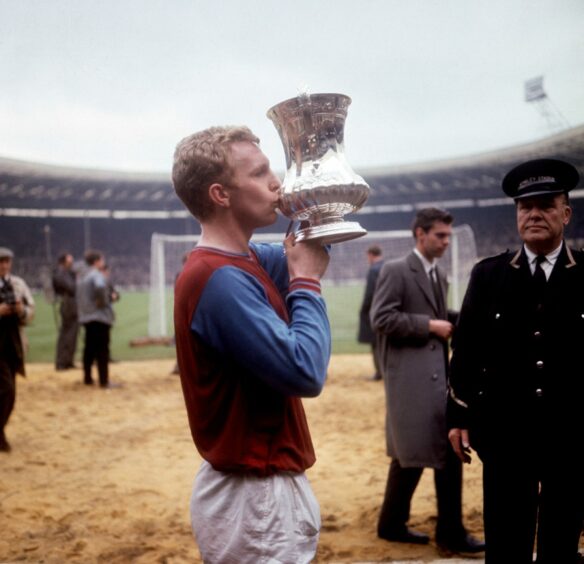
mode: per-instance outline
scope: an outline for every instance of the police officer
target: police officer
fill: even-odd
[[[483,463],[484,515],[487,564],[532,562],[535,545],[539,564],[573,564],[576,560],[584,503],[584,465],[581,454],[583,424],[584,370],[582,366],[582,348],[584,344],[584,253],[569,248],[564,239],[564,230],[572,216],[568,193],[579,183],[579,175],[573,165],[554,159],[537,159],[520,164],[506,175],[502,184],[504,193],[515,200],[518,233],[523,243],[520,249],[483,260],[474,267],[461,311],[453,345],[448,413],[450,441],[459,458],[470,463],[470,449],[475,449]]]

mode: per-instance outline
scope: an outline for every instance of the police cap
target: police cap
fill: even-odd
[[[4,247],[0,247],[0,259],[3,258],[13,258],[14,255],[12,251],[8,248]]]
[[[579,181],[579,175],[575,167],[568,163],[557,159],[535,159],[520,164],[507,173],[502,182],[502,188],[506,195],[516,200],[523,198],[544,195],[553,195],[568,192],[577,186]]]

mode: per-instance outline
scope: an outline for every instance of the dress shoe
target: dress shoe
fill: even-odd
[[[462,553],[474,553],[483,552],[485,549],[485,542],[477,539],[469,534],[467,534],[461,538],[451,539],[443,539],[437,538],[436,540],[438,547],[449,552]]]
[[[425,534],[406,527],[405,528],[396,531],[384,532],[378,532],[378,537],[391,542],[398,542],[416,544],[429,544],[429,536]]]
[[[100,388],[105,389],[110,389],[121,388],[123,384],[117,383],[107,382],[109,383],[101,384],[100,382]]]

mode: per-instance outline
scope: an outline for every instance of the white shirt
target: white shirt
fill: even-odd
[[[562,248],[563,241],[555,250],[545,256],[545,260],[542,261],[541,265],[546,277],[546,280],[549,280],[553,268]],[[531,273],[534,274],[537,262],[537,255],[530,250],[525,246],[524,247],[525,251],[528,261]]]
[[[435,260],[431,262],[425,257],[422,254],[417,248],[414,248],[414,253],[419,257],[421,261],[425,271],[430,280],[432,280],[432,269],[434,269],[436,265],[436,261]],[[436,279],[437,281],[437,276]]]

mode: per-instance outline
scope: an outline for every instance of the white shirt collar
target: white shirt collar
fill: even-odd
[[[544,261],[542,261],[541,266],[546,276],[546,279],[550,279],[549,278],[562,248],[563,240],[562,243],[554,250],[546,255]],[[531,273],[533,274],[536,267],[536,263],[537,255],[530,250],[524,245],[524,248],[530,269]]]
[[[421,261],[427,275],[430,276],[430,270],[435,266],[436,262],[435,260],[431,262],[425,257],[422,254],[417,248],[414,248],[414,252],[418,257]]]
[[[562,249],[563,240],[556,249],[549,253],[545,255],[546,260],[543,263],[549,262],[553,267]],[[525,252],[528,260],[529,264],[535,264],[536,259],[538,255],[533,252],[524,245]]]

